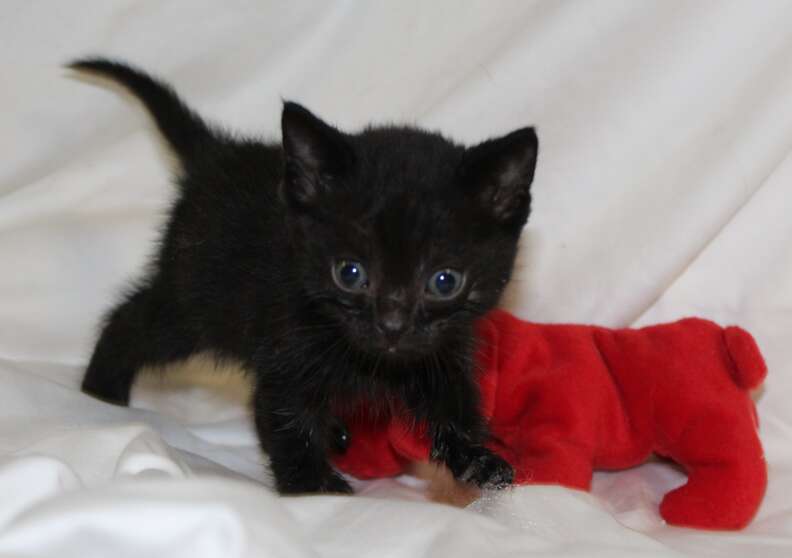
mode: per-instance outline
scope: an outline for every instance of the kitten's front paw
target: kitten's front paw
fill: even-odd
[[[510,464],[499,456],[483,446],[471,446],[463,448],[458,448],[447,455],[445,461],[451,471],[458,480],[471,483],[481,488],[488,489],[504,488],[512,483],[514,478],[514,471]]]
[[[514,476],[514,471],[510,464],[502,458],[484,447],[475,447],[471,449],[470,460],[466,468],[458,477],[459,481],[470,482],[484,489],[499,489],[508,486],[513,482]]]
[[[335,470],[327,473],[315,475],[309,478],[291,479],[286,482],[278,482],[278,492],[285,495],[310,494],[353,494],[353,489]]]
[[[353,490],[349,483],[336,473],[334,472],[324,479],[317,492],[321,493],[340,494],[352,494]]]

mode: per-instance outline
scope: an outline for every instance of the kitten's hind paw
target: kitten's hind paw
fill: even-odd
[[[127,383],[117,382],[108,382],[104,376],[89,371],[86,375],[81,385],[81,391],[86,394],[103,401],[107,403],[123,406],[128,406],[130,398],[130,387]]]

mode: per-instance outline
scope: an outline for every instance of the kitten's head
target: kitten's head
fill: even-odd
[[[303,291],[312,307],[334,323],[349,343],[365,353],[406,360],[424,357],[452,340],[469,339],[474,321],[496,305],[511,273],[520,233],[530,210],[530,190],[539,145],[533,129],[527,127],[467,149],[433,133],[410,128],[371,128],[357,134],[344,134],[295,103],[285,103],[282,120],[285,167],[282,194],[289,212],[295,252],[300,266]]]

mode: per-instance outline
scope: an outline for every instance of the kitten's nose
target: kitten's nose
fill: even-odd
[[[393,342],[399,338],[404,331],[405,327],[405,319],[403,313],[396,309],[387,312],[380,316],[378,328],[383,335],[391,342]]]

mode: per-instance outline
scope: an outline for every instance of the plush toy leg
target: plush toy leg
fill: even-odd
[[[527,448],[515,466],[516,472],[515,482],[519,484],[558,484],[571,488],[586,490],[590,489],[592,477],[592,457],[589,452],[582,448],[562,441],[540,446],[536,445]]]
[[[711,420],[699,420],[695,427],[688,429],[669,452],[669,456],[688,471],[688,482],[683,486],[668,493],[661,503],[660,513],[667,522],[674,525],[710,529],[738,529],[747,525],[755,514],[764,494],[767,480],[766,465],[752,416],[747,415],[725,420],[721,417]]]

